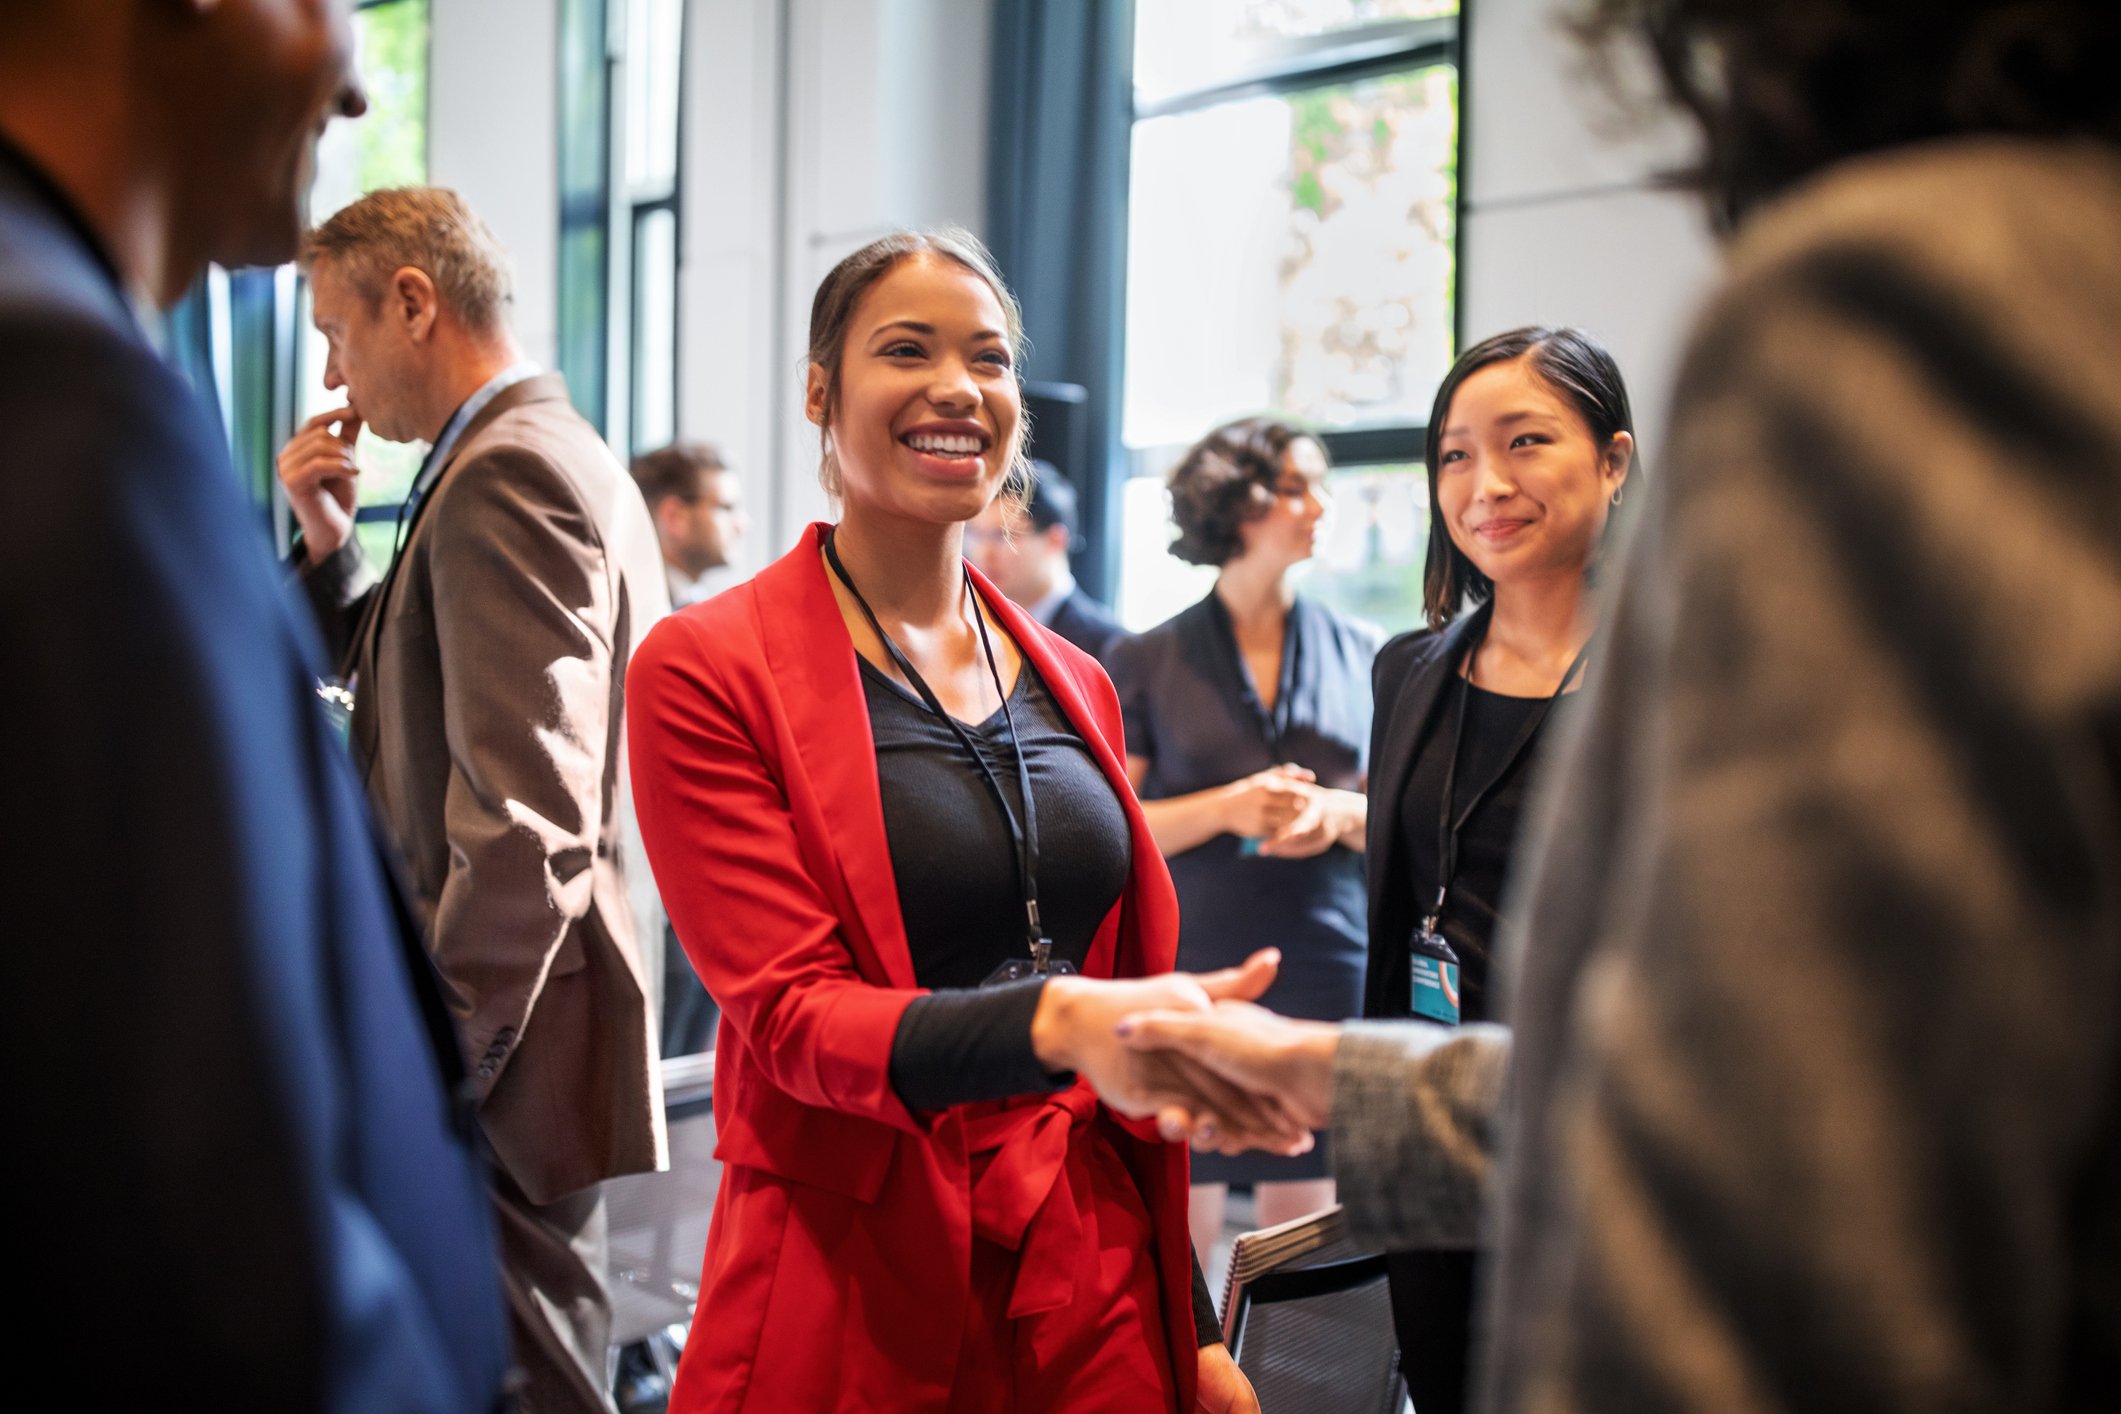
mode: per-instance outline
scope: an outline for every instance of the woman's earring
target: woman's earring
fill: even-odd
[[[1624,488],[1616,488],[1611,498],[1610,503],[1612,507],[1617,508],[1621,506],[1623,496]]]

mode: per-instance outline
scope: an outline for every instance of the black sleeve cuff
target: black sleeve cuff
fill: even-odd
[[[1197,1345],[1202,1348],[1223,1343],[1220,1320],[1205,1278],[1204,1271],[1195,1252],[1192,1258],[1192,1298],[1196,1328]]]
[[[917,998],[906,1008],[894,1037],[889,1067],[890,1080],[902,1103],[914,1111],[937,1111],[957,1104],[1058,1091],[1074,1083],[1074,1073],[1051,1074],[1040,1064],[1032,1048],[1031,1027],[1046,979],[1036,978],[989,988],[939,991]]]

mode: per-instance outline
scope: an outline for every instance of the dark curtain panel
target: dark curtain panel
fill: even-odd
[[[1132,113],[1132,0],[1007,0],[994,8],[987,230],[990,246],[1022,304],[1031,347],[1024,374],[1037,381],[1079,384],[1088,392],[1080,411],[1086,483],[1079,487],[1085,544],[1077,557],[1076,575],[1092,593],[1109,601],[1116,576],[1119,484],[1125,473],[1120,434],[1125,282],[1126,208]]]
[[[221,406],[219,384],[214,365],[212,306],[207,285],[208,276],[202,275],[188,293],[165,316],[161,339],[167,361],[186,378],[202,411],[225,438],[228,430]]]

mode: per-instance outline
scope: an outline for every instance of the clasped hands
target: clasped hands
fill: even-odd
[[[1090,1082],[1108,1106],[1129,1117],[1155,1118],[1164,1138],[1227,1154],[1253,1149],[1293,1155],[1307,1151],[1332,1110],[1332,1063],[1340,1032],[1336,1026],[1287,1019],[1254,1004],[1275,978],[1281,956],[1266,948],[1236,968],[1205,974],[1172,973],[1144,979],[1110,980],[1061,975],[1048,981],[1033,1023],[1033,1047],[1049,1070],[1073,1070]]]
[[[1317,785],[1315,773],[1293,763],[1280,764],[1244,777],[1221,789],[1223,823],[1230,833],[1257,841],[1256,851],[1264,857],[1297,859],[1318,855],[1344,841],[1358,849],[1366,821],[1366,799],[1360,792],[1331,789]]]

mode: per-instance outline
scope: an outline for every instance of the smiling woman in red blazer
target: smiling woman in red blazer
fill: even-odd
[[[1019,314],[985,253],[969,235],[890,236],[849,257],[826,278],[813,305],[807,411],[823,432],[825,480],[843,511],[751,582],[663,621],[636,655],[627,688],[633,778],[648,856],[693,964],[723,1007],[715,1104],[725,1174],[673,1410],[1254,1410],[1258,1406],[1203,1315],[1186,1233],[1186,1151],[1100,1104],[1090,1082],[1141,1115],[1178,1091],[1173,1071],[1138,1071],[1111,1028],[1126,1011],[1258,993],[1272,977],[1271,957],[1214,978],[1169,977],[1178,924],[1172,885],[1125,777],[1118,702],[1094,661],[1039,627],[963,564],[962,528],[1001,491],[1020,455]]]

